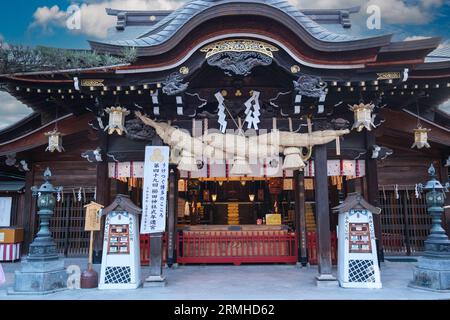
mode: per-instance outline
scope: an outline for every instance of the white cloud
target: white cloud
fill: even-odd
[[[440,109],[450,115],[450,99],[449,99],[443,103],[439,108]]]
[[[32,110],[13,97],[9,94],[5,92],[0,92],[0,130],[8,126],[13,124],[18,121],[30,114]]]
[[[179,0],[108,0],[99,2],[82,4],[80,7],[81,13],[81,30],[73,30],[93,37],[104,38],[107,34],[107,29],[115,25],[116,18],[106,15],[105,8],[111,8],[133,10],[171,10],[180,6],[184,2]],[[34,22],[29,26],[34,27],[39,27],[46,31],[51,31],[51,26],[60,26],[64,27],[68,15],[64,9],[57,6],[50,7],[44,6],[37,9],[34,14]]]
[[[444,1],[445,0],[420,0],[421,5],[427,8],[432,7],[439,7],[443,5]]]
[[[443,0],[422,0],[418,3],[414,4],[409,4],[403,0],[369,0],[364,3],[360,0],[287,0],[292,4],[300,8],[345,8],[355,6],[361,6],[361,13],[365,14],[367,6],[372,5],[376,5],[380,7],[381,11],[381,16],[383,23],[400,24],[425,24],[433,19],[432,7],[437,7],[443,4]]]

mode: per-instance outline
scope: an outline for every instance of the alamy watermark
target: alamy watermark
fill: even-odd
[[[369,16],[366,21],[366,25],[369,30],[377,29],[377,30],[381,29],[381,8],[377,5],[369,5],[366,10],[366,12]]]
[[[70,30],[80,30],[81,28],[81,9],[78,5],[74,4],[68,7],[66,11],[67,16],[66,23],[66,27]]]

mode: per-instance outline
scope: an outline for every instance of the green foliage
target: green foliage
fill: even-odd
[[[99,54],[93,51],[87,50],[72,50],[55,48],[41,47],[32,48],[18,45],[9,45],[0,41],[0,74],[39,71],[48,71],[70,69],[79,69],[108,66],[134,62],[137,58],[135,47],[124,50],[122,56],[113,56],[106,54]]]

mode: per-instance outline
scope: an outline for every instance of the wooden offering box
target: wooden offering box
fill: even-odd
[[[10,227],[12,228],[0,228],[0,243],[19,243],[23,241],[24,233],[24,232],[23,228],[14,228]]]

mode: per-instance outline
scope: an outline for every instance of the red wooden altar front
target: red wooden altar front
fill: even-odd
[[[177,244],[178,242],[177,262],[182,264],[197,263],[232,263],[237,266],[243,263],[296,263],[298,251],[297,248],[297,237],[295,233],[282,232],[228,231],[202,232],[192,232],[187,231],[178,234]]]

